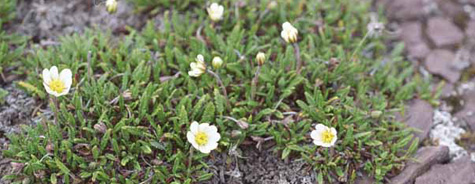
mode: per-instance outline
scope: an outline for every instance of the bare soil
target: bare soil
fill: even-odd
[[[316,178],[315,173],[303,160],[294,160],[290,159],[282,160],[278,154],[272,152],[273,148],[263,148],[260,150],[251,145],[247,146],[243,146],[227,154],[223,154],[214,162],[212,162],[211,172],[215,173],[211,181],[205,182],[206,183],[252,184],[305,184],[316,183],[315,178]],[[222,162],[226,160],[226,164]]]
[[[96,28],[105,31],[111,31],[116,34],[127,33],[126,26],[134,28],[140,28],[147,23],[143,20],[151,20],[143,15],[135,13],[133,7],[124,1],[119,1],[118,9],[116,13],[111,15],[105,9],[104,1],[98,0],[70,0],[66,1],[62,0],[27,0],[20,1],[17,7],[17,20],[11,24],[7,25],[7,29],[11,32],[18,33],[32,37],[32,40],[36,42],[56,40],[59,36],[77,33],[82,33],[87,29]]]
[[[13,133],[18,133],[20,130],[20,125],[25,125],[30,124],[34,121],[31,118],[38,103],[36,99],[30,97],[23,91],[16,88],[11,85],[2,88],[6,90],[10,93],[4,99],[4,104],[0,104],[0,154],[2,150],[8,149],[8,140],[5,135]],[[11,174],[12,170],[9,159],[5,159],[1,153],[0,156],[0,176]],[[0,180],[0,184],[5,182]]]

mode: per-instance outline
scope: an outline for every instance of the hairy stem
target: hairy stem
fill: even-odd
[[[92,58],[92,52],[90,51],[88,51],[87,58],[87,72],[90,80],[88,81],[90,81],[94,79],[93,74],[91,62]]]
[[[354,57],[355,55],[359,50],[362,45],[366,40],[369,34],[367,32],[365,35],[358,45],[355,49],[350,58],[350,62]]]
[[[53,106],[54,120],[54,124],[57,125],[58,125],[59,117],[59,110],[58,112],[59,107],[59,103],[57,97],[54,96],[51,98],[52,102],[52,103],[54,107]]]
[[[256,71],[255,74],[255,75],[252,81],[251,88],[251,99],[254,99],[256,91],[258,81],[259,73],[260,75],[261,66],[258,66]]]
[[[296,58],[297,62],[297,66],[296,71],[297,74],[300,74],[302,66],[302,63],[300,55],[300,49],[298,44],[296,43],[291,44],[293,45],[294,49],[294,54]]]
[[[190,146],[190,154],[188,160],[188,169],[191,169],[192,161],[194,159],[192,159],[194,152],[193,153],[194,149],[193,146]]]
[[[228,96],[227,91],[219,75],[212,71],[208,69],[207,72],[214,76],[216,79],[219,86],[221,87],[222,91],[223,94],[226,100],[228,110],[229,110],[231,106],[230,105],[229,99]]]

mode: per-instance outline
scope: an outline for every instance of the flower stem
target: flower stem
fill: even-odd
[[[54,96],[51,98],[52,102],[52,103],[54,107],[53,106],[54,120],[54,124],[57,125],[58,125],[59,117],[59,113],[58,109],[59,107],[59,103],[57,97]]]
[[[88,70],[87,72],[89,77],[89,81],[93,80],[94,79],[93,74],[91,62],[92,58],[92,52],[90,51],[88,51],[87,56],[87,70]]]
[[[230,104],[226,89],[219,75],[212,71],[208,69],[207,68],[207,72],[214,76],[216,78],[218,85],[220,85],[221,88],[224,96],[226,100],[228,110],[230,110]]]
[[[293,45],[294,49],[294,54],[296,58],[297,62],[297,66],[296,71],[297,74],[300,74],[302,65],[302,63],[300,55],[300,49],[298,44],[296,43],[291,44]]]
[[[354,57],[356,53],[357,53],[362,45],[366,40],[369,34],[367,33],[366,33],[362,40],[360,42],[357,47],[352,54],[350,58],[350,62]]]
[[[251,99],[253,100],[255,96],[258,80],[259,75],[261,70],[261,66],[259,65],[258,64],[257,69],[255,73],[255,75],[252,81],[251,88]]]
[[[193,159],[194,150],[192,146],[190,146],[190,154],[188,160],[188,167],[190,170],[192,163],[192,159],[193,161],[192,157]]]

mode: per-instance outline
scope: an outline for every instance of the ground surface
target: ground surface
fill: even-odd
[[[408,123],[411,127],[415,120],[413,127],[425,127],[425,134],[417,136],[430,141],[426,145],[437,145],[437,141],[431,140],[430,133],[433,126],[433,110],[438,109],[448,112],[459,120],[454,123],[466,131],[459,145],[463,145],[468,154],[475,151],[475,139],[472,132],[475,128],[475,121],[469,117],[475,113],[475,87],[465,87],[473,84],[473,70],[472,66],[475,62],[472,56],[475,43],[475,19],[472,18],[468,7],[472,7],[470,3],[450,1],[395,0],[391,2],[381,1],[388,7],[387,14],[399,35],[397,39],[406,43],[407,57],[413,60],[416,68],[437,76],[434,82],[434,86],[439,85],[439,79],[445,81],[447,85],[443,89],[441,106],[436,108],[425,102],[413,102],[407,106],[417,105],[414,111],[424,113],[423,119],[416,119]],[[31,2],[21,3],[19,7],[18,24],[7,25],[8,32],[17,32],[33,37],[34,42],[43,45],[57,44],[58,35],[69,34],[75,32],[83,32],[86,27],[95,25],[103,29],[111,29],[116,36],[126,32],[126,25],[139,28],[146,24],[140,15],[131,14],[130,7],[121,5],[117,15],[111,16],[103,11],[103,7],[97,6],[91,9],[85,8],[90,6],[79,1],[63,1]],[[242,147],[234,154],[215,155],[215,161],[210,161],[215,166],[210,169],[215,175],[210,182],[215,183],[221,182],[234,183],[315,183],[315,174],[299,160],[282,160],[274,153],[270,151],[254,149],[254,144],[247,147]],[[47,106],[28,96],[20,90],[10,87],[10,82],[1,83],[3,88],[8,90],[9,94],[6,98],[6,103],[0,106],[0,149],[6,149],[8,144],[4,134],[18,131],[18,126],[22,124],[32,124],[37,122],[29,117],[38,110],[42,110],[48,114]],[[445,171],[444,167],[449,167],[457,173],[461,167],[465,171],[475,168],[471,165],[456,167],[450,164],[462,164],[459,162],[445,164],[449,160],[439,159],[428,159],[437,161],[424,168],[419,177],[414,177],[410,180],[419,183],[426,183],[430,181],[432,175],[437,175]],[[13,171],[8,160],[3,159],[0,154],[0,175]],[[155,17],[151,20],[159,22],[161,17]],[[440,150],[432,149],[432,153],[440,153]],[[419,10],[422,9],[427,10],[427,14]],[[423,116],[415,112],[415,116]],[[429,167],[439,163],[436,167]],[[458,182],[453,179],[449,182]],[[471,179],[464,178],[467,182]]]
[[[425,145],[432,145],[449,146],[449,160],[444,159],[431,163],[437,154],[442,154],[441,149],[428,149],[419,155],[419,159],[425,160],[426,166],[415,164],[408,164],[408,169],[392,181],[396,183],[412,182],[419,183],[471,183],[475,181],[475,154],[473,148],[475,144],[473,140],[475,125],[473,119],[475,103],[473,72],[475,61],[474,49],[475,43],[475,14],[474,1],[426,0],[400,0],[388,1],[382,0],[376,2],[386,8],[386,14],[392,23],[390,25],[398,34],[397,39],[403,41],[406,47],[406,55],[413,63],[415,68],[424,73],[436,76],[433,81],[434,87],[443,82],[440,105],[433,107],[422,101],[410,103],[408,122],[409,126],[422,130],[418,135],[421,139],[426,140]],[[418,174],[410,176],[413,172]],[[437,165],[430,169],[433,164]]]

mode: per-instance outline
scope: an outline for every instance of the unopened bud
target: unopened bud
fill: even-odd
[[[382,115],[382,111],[372,111],[371,113],[371,117],[374,118],[378,118]]]
[[[50,154],[52,154],[54,150],[54,145],[53,147],[52,143],[48,143],[45,149],[46,149],[46,151]]]
[[[215,69],[217,69],[221,67],[223,63],[223,60],[219,57],[214,57],[212,61],[212,64]]]
[[[107,128],[105,124],[101,122],[96,124],[95,123],[94,128],[95,130],[100,133],[105,133],[107,130]]]
[[[265,63],[266,57],[264,53],[263,52],[259,52],[256,56],[256,59],[259,66],[261,66]]]
[[[25,165],[24,163],[11,162],[10,164],[14,171],[21,171]]]
[[[277,6],[277,2],[276,1],[272,1],[268,4],[267,8],[269,9],[273,9]]]
[[[242,133],[240,130],[232,130],[231,135],[232,138],[235,138],[243,134]]]
[[[117,11],[118,3],[116,0],[107,0],[106,3],[106,7],[107,11],[111,14],[115,13]]]

